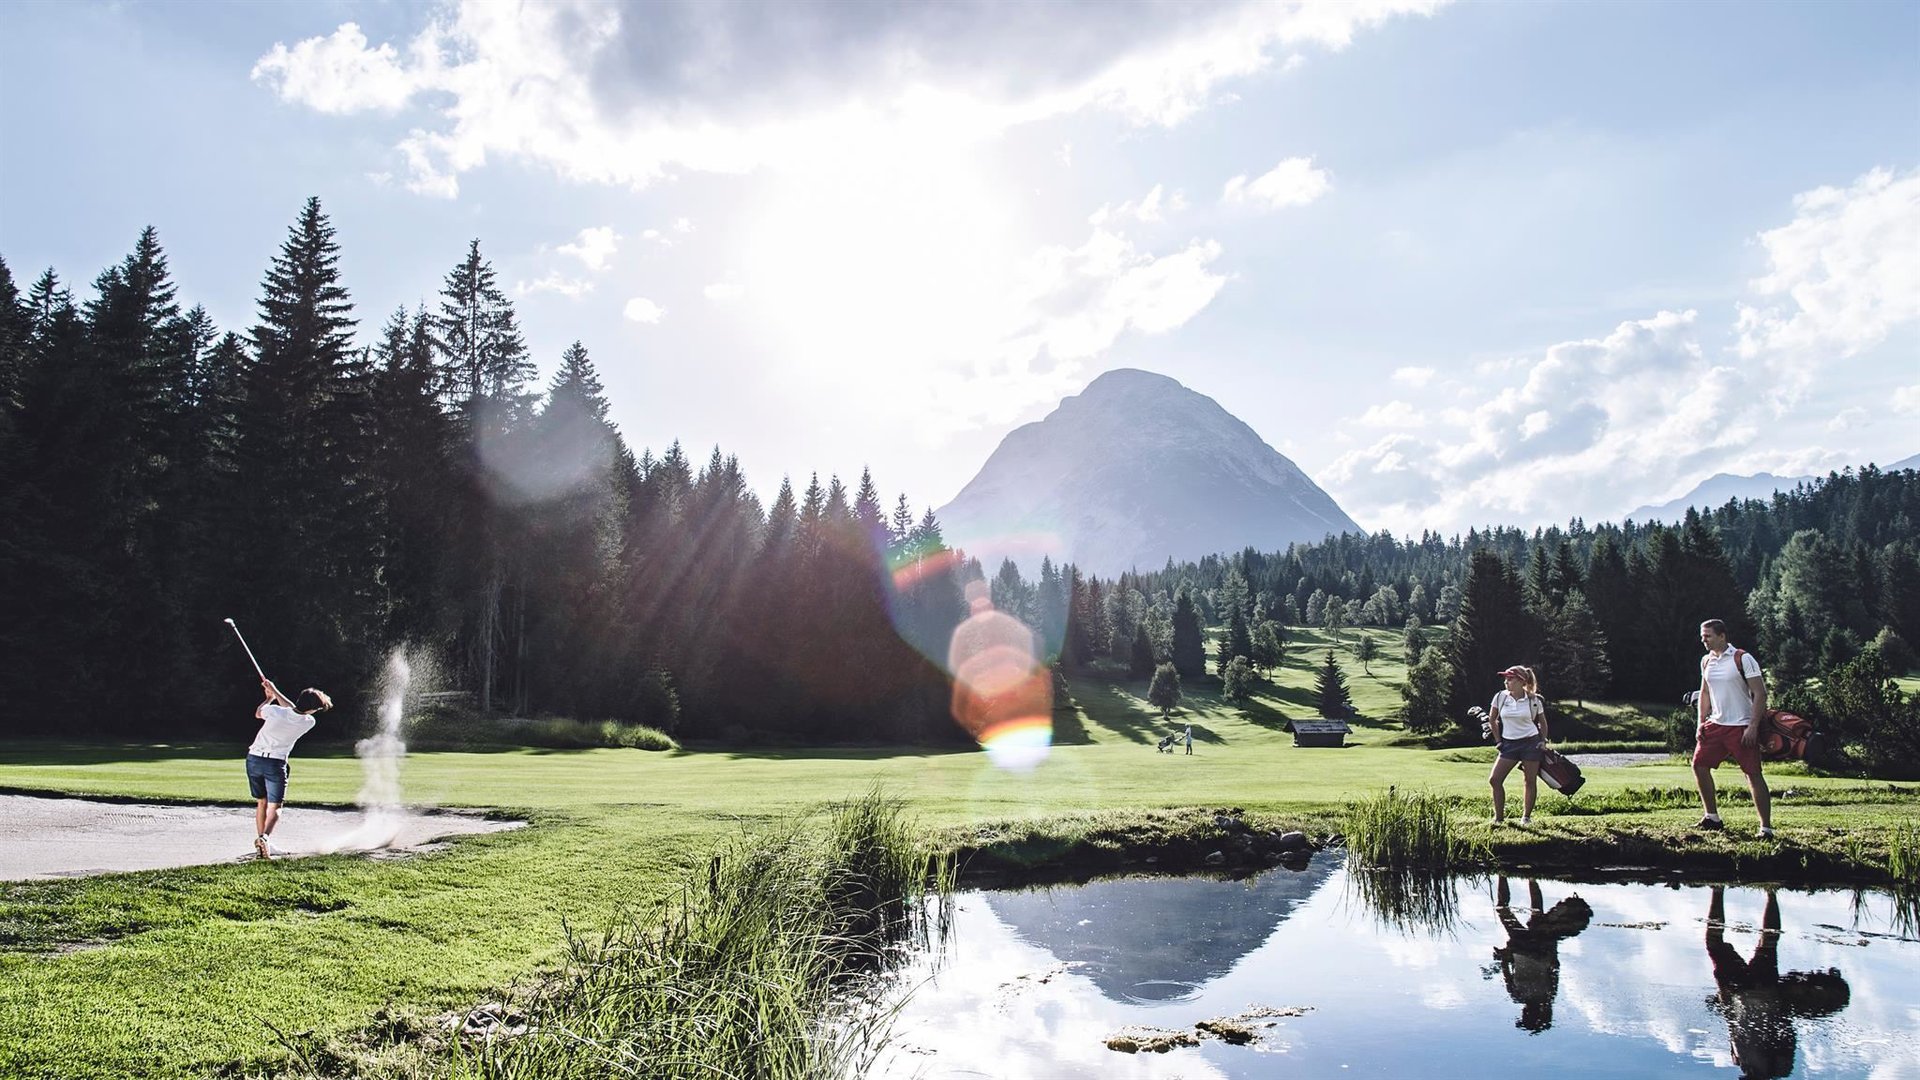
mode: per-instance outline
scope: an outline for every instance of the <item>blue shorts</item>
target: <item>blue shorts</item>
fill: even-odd
[[[246,769],[251,794],[256,800],[263,799],[272,804],[284,804],[287,781],[290,770],[287,760],[249,754],[246,760]]]
[[[1513,740],[1502,738],[1498,740],[1498,757],[1523,762],[1538,762],[1544,759],[1546,744],[1544,736],[1536,735]]]

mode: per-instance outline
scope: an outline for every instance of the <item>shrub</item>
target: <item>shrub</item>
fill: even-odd
[[[479,716],[467,710],[442,707],[425,710],[409,719],[402,736],[413,749],[462,749],[474,747],[520,746],[554,749],[625,748],[660,751],[680,749],[673,737],[651,726],[621,723],[611,719],[592,721],[546,716],[531,719]]]

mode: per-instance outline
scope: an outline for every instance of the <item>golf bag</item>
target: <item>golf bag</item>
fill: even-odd
[[[1769,711],[1761,729],[1759,743],[1762,759],[1770,761],[1804,760],[1811,754],[1817,754],[1819,736],[1810,721],[1796,714],[1782,711]]]
[[[1555,750],[1550,748],[1545,751],[1539,775],[1551,788],[1568,797],[1574,795],[1584,783],[1584,777],[1580,768]]]

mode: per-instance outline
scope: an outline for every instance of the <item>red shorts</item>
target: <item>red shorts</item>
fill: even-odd
[[[1707,723],[1700,726],[1692,761],[1694,765],[1712,768],[1729,759],[1733,759],[1748,776],[1759,776],[1761,771],[1761,759],[1758,741],[1750,746],[1745,744],[1744,737],[1749,729],[1745,726],[1732,726],[1713,723]]]

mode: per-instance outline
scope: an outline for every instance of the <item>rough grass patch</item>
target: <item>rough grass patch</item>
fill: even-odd
[[[1343,823],[1349,849],[1363,865],[1382,868],[1445,867],[1458,863],[1484,861],[1489,853],[1484,838],[1473,838],[1453,828],[1453,800],[1430,792],[1401,793],[1392,785],[1385,791],[1350,803]]]

